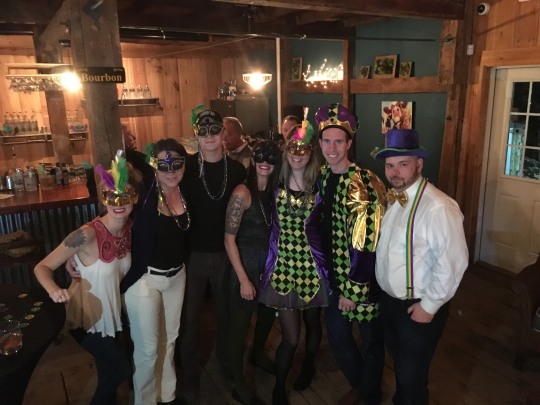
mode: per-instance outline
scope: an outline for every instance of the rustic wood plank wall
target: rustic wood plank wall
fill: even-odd
[[[242,86],[242,74],[249,69],[249,50],[257,48],[270,48],[274,46],[274,42],[270,40],[261,40],[223,44],[202,43],[188,46],[168,43],[160,45],[122,43],[123,66],[126,70],[126,86],[134,85],[149,86],[153,97],[159,98],[159,106],[120,107],[121,123],[128,125],[137,138],[137,148],[142,151],[146,145],[163,137],[171,137],[182,140],[193,150],[195,144],[191,127],[191,109],[200,104],[210,106],[210,100],[217,97],[217,87],[225,81],[234,79]],[[9,89],[9,81],[0,77],[0,126],[3,122],[5,112],[28,112],[28,116],[35,110],[40,126],[50,127],[44,94],[40,92],[26,93],[15,93]],[[7,63],[35,63],[32,39],[26,36],[0,36],[0,74],[7,74]],[[43,159],[54,164],[54,152],[51,143],[34,143],[15,146],[19,164],[36,164]],[[92,134],[89,134],[89,141],[71,141],[75,164],[84,160],[92,161],[91,150]],[[75,115],[76,110],[84,120],[86,111],[81,106],[82,93],[70,94],[66,92],[64,96],[68,115]],[[12,147],[3,143],[0,147],[0,170],[1,174],[11,165]],[[70,59],[69,50],[64,56],[66,60]],[[122,87],[118,85],[119,99]]]
[[[538,1],[520,2],[513,0],[501,0],[497,2],[491,2],[491,10],[487,15],[478,16],[475,11],[476,5],[474,1],[467,5],[469,15],[473,15],[473,30],[470,41],[474,46],[474,53],[469,62],[469,82],[467,90],[463,129],[460,152],[456,195],[465,215],[465,228],[471,251],[474,252],[479,210],[482,208],[479,203],[479,199],[482,182],[482,166],[486,157],[484,151],[486,136],[486,114],[488,107],[489,77],[491,68],[527,65],[540,65],[540,5]]]

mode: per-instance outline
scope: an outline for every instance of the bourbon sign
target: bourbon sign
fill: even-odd
[[[82,84],[89,84],[120,83],[124,83],[126,80],[125,69],[122,67],[88,67],[77,69]]]

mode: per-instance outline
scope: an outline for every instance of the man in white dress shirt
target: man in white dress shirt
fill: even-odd
[[[381,235],[377,248],[376,269],[376,278],[383,291],[380,301],[380,310],[387,348],[395,363],[396,391],[392,403],[421,405],[429,403],[428,382],[429,367],[449,313],[449,301],[454,295],[468,265],[468,251],[463,228],[463,216],[457,203],[426,180],[422,175],[423,161],[428,153],[420,146],[418,132],[408,129],[390,130],[386,135],[384,149],[374,151],[374,158],[384,160],[386,177],[393,187],[388,193],[389,203],[387,211],[382,220]]]

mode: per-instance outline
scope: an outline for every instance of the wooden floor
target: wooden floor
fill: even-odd
[[[540,404],[540,362],[531,362],[526,373],[512,367],[515,348],[515,336],[514,325],[517,314],[516,298],[510,288],[511,276],[474,266],[468,270],[452,304],[450,317],[433,363],[430,378],[430,403],[437,405]],[[37,404],[55,405],[72,404],[88,404],[95,386],[95,374],[91,357],[78,347],[68,333],[64,333],[62,342],[49,348],[42,358],[32,377],[25,396],[24,405]],[[339,398],[350,389],[331,356],[326,340],[323,340],[317,360],[317,373],[310,389],[300,393],[291,390],[290,399],[292,405],[309,404],[336,404]],[[234,404],[220,377],[217,362],[213,353],[211,340],[203,340],[204,352],[207,358],[201,383],[201,404]],[[247,373],[259,396],[270,404],[274,377],[248,365]],[[383,404],[391,404],[394,387],[392,361],[387,359],[383,384]],[[119,405],[131,403],[132,395],[126,382],[119,392]],[[280,339],[279,330],[276,323],[269,342],[271,356],[275,352]],[[301,363],[302,349],[299,349],[291,376],[291,382],[295,378]],[[205,330],[210,337],[215,332],[214,323],[209,315]],[[208,313],[213,308],[208,303]]]

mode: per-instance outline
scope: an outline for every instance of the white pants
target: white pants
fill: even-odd
[[[167,277],[160,275],[145,274],[124,293],[125,305],[130,325],[130,331],[134,346],[134,374],[133,378],[134,392],[134,405],[149,405],[158,402],[168,402],[174,400],[176,395],[176,376],[174,358],[175,342],[178,336],[186,281],[186,272],[185,267],[173,277]]]

